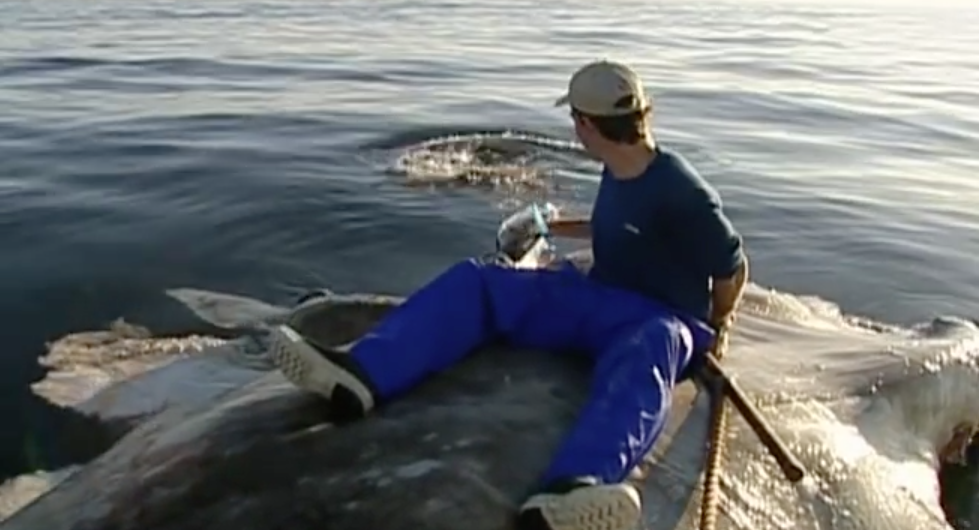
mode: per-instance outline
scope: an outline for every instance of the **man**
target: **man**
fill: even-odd
[[[747,279],[747,264],[740,237],[724,214],[717,194],[679,154],[657,145],[649,131],[651,108],[639,76],[624,64],[601,60],[584,66],[572,76],[567,94],[556,103],[569,106],[577,135],[586,149],[604,162],[600,187],[590,220],[555,220],[551,227],[555,235],[591,238],[594,262],[587,277],[569,264],[556,268],[525,270],[471,260],[459,262],[410,297],[345,352],[317,348],[286,326],[274,331],[274,361],[295,385],[331,399],[334,409],[354,419],[406,391],[426,377],[448,367],[488,340],[501,337],[517,346],[560,351],[584,351],[596,361],[592,397],[542,477],[539,490],[521,508],[516,525],[522,530],[629,530],[641,517],[640,495],[625,479],[652,447],[665,424],[672,388],[692,364],[691,359],[709,350],[716,330],[729,325]]]

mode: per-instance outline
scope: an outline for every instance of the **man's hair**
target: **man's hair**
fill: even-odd
[[[635,112],[618,116],[608,116],[592,115],[572,108],[573,113],[577,119],[586,118],[595,126],[601,136],[612,142],[627,144],[636,144],[645,138],[648,133],[648,120],[651,113],[650,106]],[[629,95],[616,102],[616,107],[628,108],[632,106],[634,96]]]

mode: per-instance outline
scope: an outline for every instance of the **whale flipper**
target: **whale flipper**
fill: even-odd
[[[221,328],[232,329],[263,327],[271,322],[276,322],[286,317],[290,310],[280,306],[271,305],[258,300],[237,295],[214,292],[190,288],[177,288],[167,290],[166,294],[182,303],[196,315],[203,320]]]

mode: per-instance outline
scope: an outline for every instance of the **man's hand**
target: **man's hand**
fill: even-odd
[[[728,335],[735,321],[736,311],[744,292],[748,277],[748,265],[747,258],[744,258],[742,264],[731,278],[714,281],[712,291],[712,306],[709,323],[716,333],[712,350],[716,355],[721,356],[726,352],[728,345]]]
[[[732,327],[735,321],[735,314],[733,311],[725,315],[716,316],[712,315],[709,324],[717,333],[723,330],[727,331]]]
[[[748,261],[745,257],[740,266],[732,277],[724,279],[714,279],[711,294],[711,313],[709,317],[709,323],[715,330],[729,327],[733,324],[737,307],[740,302],[748,280]]]
[[[729,342],[729,335],[730,329],[729,324],[723,324],[718,326],[711,324],[715,331],[714,341],[711,348],[711,353],[715,355],[719,360],[727,350]]]

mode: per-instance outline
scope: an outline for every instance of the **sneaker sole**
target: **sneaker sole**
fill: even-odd
[[[641,502],[637,492],[626,485],[616,487],[591,487],[573,491],[563,495],[543,499],[538,506],[547,522],[553,530],[635,530],[641,518]]]
[[[288,326],[279,326],[271,330],[271,349],[273,363],[291,383],[300,388],[318,394],[327,399],[332,399],[335,388],[340,385],[353,393],[361,401],[365,412],[373,408],[374,402],[371,392],[357,377],[344,368],[319,353],[298,334]]]

